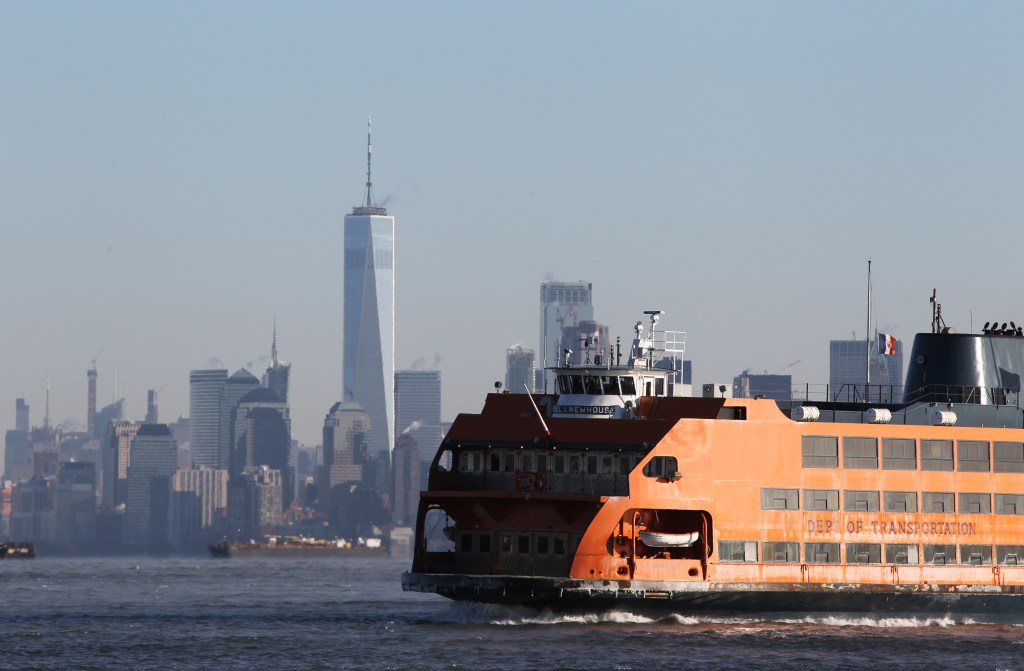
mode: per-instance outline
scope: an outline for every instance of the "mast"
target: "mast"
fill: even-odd
[[[866,385],[870,385],[870,353],[872,341],[871,334],[871,314],[872,292],[871,269],[871,261],[869,258],[868,263],[868,275],[867,298],[867,316],[866,339]],[[865,388],[865,394],[867,394],[867,388]]]

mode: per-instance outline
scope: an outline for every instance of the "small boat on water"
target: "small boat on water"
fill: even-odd
[[[864,612],[963,616],[979,620],[1024,622],[1024,412],[1020,379],[1024,372],[1024,330],[1014,324],[986,324],[981,333],[959,333],[945,325],[933,293],[931,331],[915,335],[904,389],[863,386],[782,400],[764,398],[684,397],[678,394],[681,353],[671,332],[657,332],[659,311],[649,311],[650,330],[639,321],[624,364],[616,346],[575,367],[567,362],[552,369],[557,383],[555,393],[489,394],[479,414],[459,414],[431,462],[427,489],[421,493],[411,570],[401,577],[404,590],[442,594],[450,599],[578,610],[614,608],[720,614]]]
[[[36,552],[33,543],[27,542],[0,542],[0,559],[32,559],[36,557]]]
[[[282,558],[341,557],[386,557],[386,549],[382,545],[380,539],[371,538],[355,543],[338,539],[334,540],[324,540],[293,536],[279,536],[260,541],[231,542],[224,540],[208,545],[208,551],[213,558],[270,557]]]

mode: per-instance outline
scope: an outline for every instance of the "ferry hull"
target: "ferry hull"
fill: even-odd
[[[453,600],[544,608],[560,611],[592,611],[622,608],[632,611],[689,615],[760,616],[795,614],[839,614],[850,613],[898,616],[965,617],[975,621],[998,622],[1024,622],[1024,589],[1020,586],[978,585],[863,585],[808,583],[738,583],[586,580],[521,576],[497,576],[407,573],[402,576],[403,589],[407,591],[435,593]]]

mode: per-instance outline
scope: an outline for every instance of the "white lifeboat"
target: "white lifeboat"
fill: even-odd
[[[691,547],[699,538],[699,532],[693,532],[681,534],[674,534],[641,530],[638,532],[643,543],[649,547],[673,548],[678,547]]]

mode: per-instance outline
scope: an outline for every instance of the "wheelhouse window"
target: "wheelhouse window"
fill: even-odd
[[[955,512],[954,503],[954,494],[950,492],[922,492],[922,512],[929,513],[951,513]]]
[[[623,376],[619,378],[619,383],[622,395],[636,396],[636,388],[634,378],[630,376]]]
[[[878,469],[878,454],[877,439],[872,437],[843,437],[843,468]]]
[[[875,512],[879,511],[880,499],[878,491],[856,490],[846,490],[844,493],[844,510],[849,511],[854,511]]]
[[[602,390],[605,395],[614,395],[616,396],[620,395],[618,380],[618,376],[602,376],[601,379]]]
[[[883,492],[884,512],[918,512],[917,492]]]
[[[768,488],[761,488],[761,508],[764,510],[799,510],[799,489]]]
[[[579,375],[568,375],[569,381],[570,393],[575,394],[584,394],[584,387],[582,377]]]
[[[838,442],[836,436],[802,436],[802,466],[806,468],[838,468]]]
[[[991,495],[987,493],[959,493],[959,512],[967,514],[991,514]]]
[[[994,455],[993,464],[995,472],[1024,472],[1024,443],[1016,442],[995,442],[993,451]]]
[[[988,472],[990,469],[990,460],[989,443],[986,441],[957,441],[957,457],[958,461],[957,466],[958,470],[962,472]]]
[[[916,443],[914,439],[896,438],[883,438],[883,469],[892,470],[913,470],[917,469],[916,450]]]
[[[847,563],[852,564],[877,564],[881,563],[881,544],[857,543],[848,543],[846,547]]]
[[[950,440],[921,440],[921,469],[928,471],[953,471],[954,467],[953,450],[953,442]]]
[[[584,387],[584,393],[588,395],[601,395],[602,390],[600,377],[595,375],[583,375]]]

